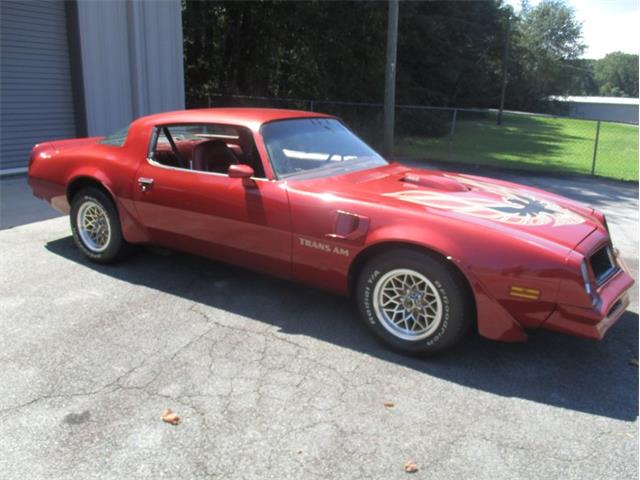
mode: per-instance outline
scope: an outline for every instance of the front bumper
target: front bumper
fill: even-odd
[[[628,274],[628,269],[617,253],[617,264],[621,267],[607,282],[598,289],[599,301],[593,308],[583,308],[574,306],[559,304],[551,315],[542,326],[543,328],[583,337],[599,340],[603,338],[608,329],[622,316],[629,304],[629,297],[628,290],[634,285],[634,279]]]

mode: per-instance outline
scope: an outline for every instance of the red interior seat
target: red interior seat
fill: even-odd
[[[193,156],[192,161],[194,170],[219,173],[227,173],[229,166],[238,163],[237,157],[224,141],[217,139],[202,142],[196,145],[193,151]]]

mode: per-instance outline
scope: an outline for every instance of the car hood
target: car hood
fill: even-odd
[[[304,181],[305,188],[320,193],[330,193],[355,200],[381,204],[404,210],[421,211],[428,214],[449,217],[454,220],[477,224],[491,228],[503,230],[506,235],[521,231],[528,239],[532,236],[545,239],[572,249],[597,228],[601,226],[593,214],[592,208],[546,191],[513,183],[471,175],[409,168],[395,163],[382,167],[329,178]]]

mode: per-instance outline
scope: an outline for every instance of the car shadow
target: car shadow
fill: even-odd
[[[70,236],[47,243],[46,248],[59,256],[120,280],[175,295],[193,302],[273,325],[284,335],[310,337],[387,361],[457,384],[504,397],[512,397],[591,414],[628,421],[634,421],[638,415],[638,368],[629,364],[638,352],[638,313],[626,312],[603,341],[597,342],[544,331],[531,332],[529,342],[518,344],[493,342],[472,334],[461,345],[441,355],[427,358],[411,358],[392,352],[376,341],[361,322],[352,301],[319,290],[181,253],[171,252],[165,255],[148,249],[142,249],[126,262],[112,266],[101,266],[87,261],[76,248]]]

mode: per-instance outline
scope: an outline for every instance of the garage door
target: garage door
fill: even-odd
[[[0,103],[0,170],[4,172],[26,167],[28,163],[29,152],[33,145],[44,140],[75,137],[75,128],[71,76],[64,2],[59,1],[18,2],[1,0],[0,5]]]

